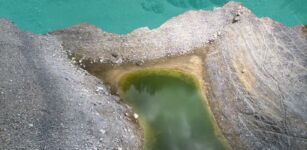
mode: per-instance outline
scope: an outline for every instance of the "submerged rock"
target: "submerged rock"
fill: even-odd
[[[105,87],[97,84],[97,79],[72,65],[64,55],[63,49],[95,62],[124,64],[132,62],[137,63],[164,57],[182,55],[195,52],[203,58],[203,79],[206,84],[206,93],[212,111],[223,134],[227,138],[233,149],[303,149],[307,147],[307,44],[306,27],[289,28],[267,18],[257,18],[247,9],[235,2],[229,2],[223,8],[219,8],[212,11],[190,11],[170,20],[157,29],[151,30],[144,28],[138,29],[126,35],[118,35],[104,32],[92,26],[85,24],[79,25],[68,29],[56,31],[50,35],[38,36],[21,32],[6,21],[1,21],[0,32],[0,42],[1,46],[0,63],[1,74],[0,79],[1,100],[0,111],[0,147],[5,149],[26,147],[47,149],[62,148],[73,148],[86,149],[94,146],[103,148],[118,147],[128,149],[140,149],[141,137],[134,126],[125,119],[126,108],[115,101],[111,95],[95,94],[96,87]],[[97,108],[92,106],[91,102],[99,104]],[[130,133],[125,133],[124,128],[129,128]],[[102,135],[100,129],[108,131]],[[27,124],[34,124],[30,129]],[[100,116],[95,115],[98,110]]]

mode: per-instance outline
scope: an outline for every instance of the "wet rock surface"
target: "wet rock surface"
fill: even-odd
[[[110,148],[137,149],[141,146],[140,136],[135,126],[124,119],[126,109],[124,105],[118,104],[113,96],[105,90],[105,85],[81,69],[77,69],[65,56],[64,50],[86,59],[90,59],[95,63],[108,63],[121,64],[132,62],[140,65],[149,60],[171,56],[182,55],[201,51],[200,55],[203,59],[203,79],[206,84],[206,92],[210,106],[222,132],[234,149],[303,149],[307,147],[307,44],[306,27],[289,28],[267,18],[257,18],[247,9],[237,3],[229,2],[223,8],[219,8],[212,11],[190,11],[170,20],[159,28],[152,30],[145,28],[138,29],[127,35],[118,35],[104,32],[90,25],[84,24],[63,30],[55,31],[49,35],[37,36],[21,32],[6,21],[1,21],[0,34],[1,53],[0,108],[0,138],[1,146],[8,149],[15,146],[27,146],[35,148],[70,148],[89,149],[95,146],[104,149]]]

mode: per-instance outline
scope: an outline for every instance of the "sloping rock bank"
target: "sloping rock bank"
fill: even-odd
[[[89,149],[141,149],[142,147],[142,135],[137,127],[125,115],[129,110],[123,105],[118,104],[116,100],[118,97],[110,95],[103,84],[98,80],[81,69],[72,64],[60,44],[54,37],[48,36],[39,36],[22,32],[6,20],[0,20],[0,129],[0,150],[27,149],[46,149],[50,150],[61,149],[80,149],[84,150]]]
[[[257,18],[247,9],[237,3],[229,2],[223,8],[219,8],[212,11],[191,11],[170,20],[157,29],[150,30],[146,28],[138,29],[127,35],[117,35],[104,32],[92,26],[83,24],[64,30],[57,31],[52,33],[61,41],[65,50],[83,57],[80,62],[84,59],[89,59],[94,62],[122,64],[132,62],[139,65],[149,60],[165,57],[197,52],[203,53],[204,68],[203,77],[208,89],[207,94],[210,105],[216,119],[222,131],[234,149],[303,149],[307,147],[307,41],[305,27],[289,28],[267,18]]]
[[[85,24],[54,32],[49,35],[39,36],[21,32],[7,21],[0,21],[0,122],[0,149],[16,149],[20,148],[33,149],[92,149],[96,148],[105,149],[142,149],[142,134],[132,122],[124,115],[129,109],[123,104],[116,102],[117,97],[110,94],[106,86],[97,79],[76,66],[72,65],[65,55],[65,51],[76,56],[80,56],[80,64],[84,58],[93,62],[91,63],[118,64],[135,63],[139,65],[147,61],[160,58],[194,53],[202,57],[203,65],[203,79],[206,84],[207,96],[211,109],[223,134],[234,149],[303,149],[307,147],[307,36],[305,27],[288,28],[267,18],[257,18],[247,9],[237,3],[229,2],[223,8],[219,8],[212,11],[191,11],[170,20],[157,29],[150,30],[146,28],[138,29],[127,35],[118,35],[104,32],[92,26]]]

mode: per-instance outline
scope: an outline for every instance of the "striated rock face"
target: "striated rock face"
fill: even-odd
[[[85,24],[39,36],[21,32],[6,21],[0,21],[0,113],[0,149],[34,148],[45,149],[87,149],[98,148],[105,149],[109,148],[142,149],[141,133],[137,131],[135,126],[123,114],[129,110],[123,105],[116,102],[117,97],[110,94],[105,85],[84,71],[71,64],[64,54],[64,50],[100,63],[112,63],[121,64],[147,61],[165,57],[182,55],[195,52],[203,58],[203,79],[206,84],[208,101],[219,126],[233,149],[303,149],[307,147],[307,40],[306,27],[288,28],[267,18],[257,18],[247,9],[237,3],[229,2],[223,8],[219,8],[212,11],[190,11],[167,22],[158,29],[150,30],[146,28],[138,29],[127,35],[118,35],[104,32],[92,26]]]
[[[249,10],[234,2],[230,2],[223,7],[210,12],[206,11],[191,11],[172,19],[157,29],[151,30],[144,28],[138,29],[127,35],[117,35],[104,32],[92,26],[84,24],[67,29],[51,33],[62,42],[64,49],[91,59],[102,62],[122,63],[144,61],[169,56],[182,55],[188,53],[193,53],[195,49],[201,49],[204,54],[204,80],[207,84],[209,104],[222,131],[234,149],[303,149],[307,147],[307,42],[306,28],[288,28],[267,18],[256,18]]]
[[[124,147],[127,149],[141,149],[142,145],[142,135],[135,125],[124,115],[128,110],[126,107],[119,104],[114,100],[118,97],[110,95],[106,87],[99,81],[84,71],[77,68],[68,60],[65,52],[58,41],[54,37],[48,36],[39,36],[22,32],[10,23],[4,20],[0,20],[0,129],[0,149],[48,149],[52,150],[57,149],[119,149]]]
[[[222,31],[223,36],[217,39],[210,49],[207,55],[204,66],[207,70],[207,78],[205,79],[211,83],[211,91],[210,98],[214,111],[222,128],[226,124],[233,127],[224,127],[225,135],[236,139],[238,135],[240,139],[248,149],[303,149],[307,147],[307,43],[307,39],[300,30],[288,28],[269,19],[258,19],[251,15],[242,18],[240,22],[226,26]]]

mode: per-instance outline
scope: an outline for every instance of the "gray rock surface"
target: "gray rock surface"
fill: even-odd
[[[0,20],[0,150],[23,149],[48,149],[52,150],[57,149],[111,149],[129,149],[133,150],[142,148],[142,134],[136,125],[125,116],[129,109],[114,100],[118,98],[109,94],[107,87],[94,77],[73,65],[67,57],[66,53],[63,49],[58,41],[52,36],[40,36],[19,31],[16,27],[9,22],[4,20]]]
[[[128,62],[139,62],[169,56],[182,55],[188,53],[192,53],[197,49],[205,53],[203,57],[204,65],[204,80],[208,86],[208,99],[215,117],[222,131],[234,149],[305,149],[307,144],[307,45],[306,28],[289,28],[267,18],[257,18],[247,9],[237,3],[229,2],[224,7],[210,11],[191,11],[170,20],[157,29],[151,30],[144,28],[138,29],[127,35],[117,35],[104,32],[92,26],[85,24],[50,33],[62,42],[64,49],[97,62],[110,62],[120,64]]]

